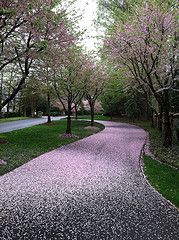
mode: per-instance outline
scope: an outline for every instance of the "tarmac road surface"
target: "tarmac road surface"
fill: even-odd
[[[41,124],[47,122],[47,117],[43,116],[45,117],[39,118],[29,119],[16,121],[12,121],[3,123],[0,123],[0,133],[3,133],[12,131],[16,130],[30,127],[36,125]],[[64,118],[64,116],[62,117],[52,117],[52,119],[53,121],[62,119],[63,118]]]

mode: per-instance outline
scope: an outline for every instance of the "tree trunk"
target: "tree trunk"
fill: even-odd
[[[154,120],[154,111],[151,107],[151,127],[154,128],[155,127]]]
[[[50,93],[48,93],[47,96],[47,110],[48,118],[47,123],[51,123],[51,116],[50,112],[51,108],[50,97]]]
[[[75,103],[75,119],[78,120],[78,107]]]
[[[162,125],[163,120],[162,122],[163,111],[163,107],[162,104],[159,104],[159,108],[158,121],[158,128],[162,133],[162,127],[163,123]]]
[[[34,103],[33,94],[30,98],[30,102],[31,112],[31,117],[34,118],[35,116],[35,108]]]
[[[23,116],[26,117],[27,115],[27,109],[25,105],[24,106],[24,111]]]
[[[168,91],[165,91],[164,94],[163,111],[164,109],[163,120],[163,145],[164,147],[168,147],[172,146],[172,130],[170,118],[170,108],[169,95]]]
[[[91,121],[91,126],[94,126],[94,103],[92,102],[90,103],[90,107]]]
[[[66,132],[67,134],[71,134],[72,133],[71,130],[71,103],[72,102],[68,101],[68,105],[67,118],[67,125]]]
[[[10,105],[9,107],[10,103],[10,101],[7,105],[7,110],[6,115],[7,119],[9,115],[9,111]]]
[[[1,106],[2,108],[12,100],[14,99],[18,92],[22,89],[23,85],[24,84],[26,79],[28,75],[27,73],[23,75],[17,87],[18,88],[16,88],[12,91],[11,95],[6,98],[1,104]]]

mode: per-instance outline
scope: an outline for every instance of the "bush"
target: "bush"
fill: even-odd
[[[18,112],[11,112],[7,113],[4,113],[4,118],[8,118],[17,117],[21,117],[21,114]]]
[[[53,116],[60,116],[61,115],[60,111],[56,112],[52,112],[50,113],[52,117]]]
[[[42,111],[38,111],[37,113],[37,117],[42,118],[43,114],[43,112]]]

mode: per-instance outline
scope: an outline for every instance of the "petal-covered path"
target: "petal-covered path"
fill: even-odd
[[[23,166],[5,175],[0,178],[0,186],[1,190],[0,195],[1,210],[0,215],[0,240],[10,239],[27,240],[55,239],[59,240],[63,239],[78,240],[106,240],[110,239],[119,240],[153,240],[157,239],[168,240],[172,240],[179,239],[179,212],[166,201],[155,191],[147,184],[140,171],[139,160],[140,153],[146,137],[145,131],[131,125],[119,123],[106,122],[104,131],[77,142],[45,154],[35,159]]]

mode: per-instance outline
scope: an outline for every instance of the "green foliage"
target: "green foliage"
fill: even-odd
[[[126,93],[124,91],[124,83],[123,83],[125,78],[124,74],[126,74],[121,70],[117,70],[112,68],[110,69],[109,78],[110,78],[106,85],[102,95],[100,99],[102,103],[102,104],[105,114],[108,114],[112,116],[115,115],[121,115],[122,112],[124,112],[124,102],[126,97]]]
[[[20,117],[21,114],[18,112],[8,112],[10,113],[5,113],[4,112],[3,117],[7,118],[11,118]]]
[[[116,22],[120,22],[123,23],[127,21],[135,12],[136,7],[141,5],[144,1],[142,0],[126,0],[122,1],[116,0],[98,0],[98,23],[108,28],[108,29],[115,25]]]
[[[40,111],[42,111],[44,115],[47,114],[47,99],[46,95],[39,93],[37,101],[37,107],[36,105],[37,109],[36,107],[37,112]]]
[[[150,183],[166,198],[169,200],[178,207],[179,207],[179,170],[174,169],[169,166],[162,164],[154,160],[147,156],[144,156],[144,161],[145,167],[144,165],[145,173],[148,178]]]
[[[110,21],[110,19],[113,19],[114,22],[119,22],[119,21],[123,23],[129,19],[129,18],[135,14],[135,10],[147,2],[144,0],[126,0],[122,1],[116,0],[98,0],[98,11],[99,21],[101,17],[103,20],[107,15],[108,17],[107,21]],[[162,1],[160,0],[148,0],[147,3],[150,4],[154,5],[153,4],[157,5],[161,8],[170,9],[176,8],[177,9],[178,4],[176,0],[168,0],[160,2]]]
[[[138,91],[138,89],[130,89],[126,98],[125,107],[126,116],[133,119],[139,119],[141,117],[146,118],[144,117],[148,117],[149,113],[147,111],[147,103],[143,93]]]
[[[140,109],[136,100],[136,96],[137,97],[134,93],[129,95],[125,104],[125,108],[126,114],[129,118],[136,119],[134,118],[139,118],[140,110]]]
[[[41,41],[34,46],[38,49],[40,49],[44,50],[48,48],[48,41],[46,40],[42,40],[44,41]]]
[[[0,134],[0,138],[5,140],[8,142],[5,144],[0,144],[0,159],[7,161],[7,165],[3,166],[0,166],[0,175],[10,171],[20,166],[34,158],[44,153],[52,150],[67,144],[83,138],[88,136],[94,133],[94,130],[86,129],[85,127],[89,126],[89,122],[81,121],[73,121],[72,123],[73,129],[73,133],[80,138],[63,138],[60,134],[65,133],[66,127],[66,120],[62,120],[60,121],[56,121],[49,124],[44,124],[20,130],[2,134]],[[100,131],[105,127],[100,124],[96,124]]]
[[[109,116],[99,115],[95,115],[94,118],[96,120],[105,121],[109,121],[110,119],[110,117]],[[79,119],[86,119],[90,120],[91,118],[91,116],[89,115],[82,115],[84,116],[79,116]]]

